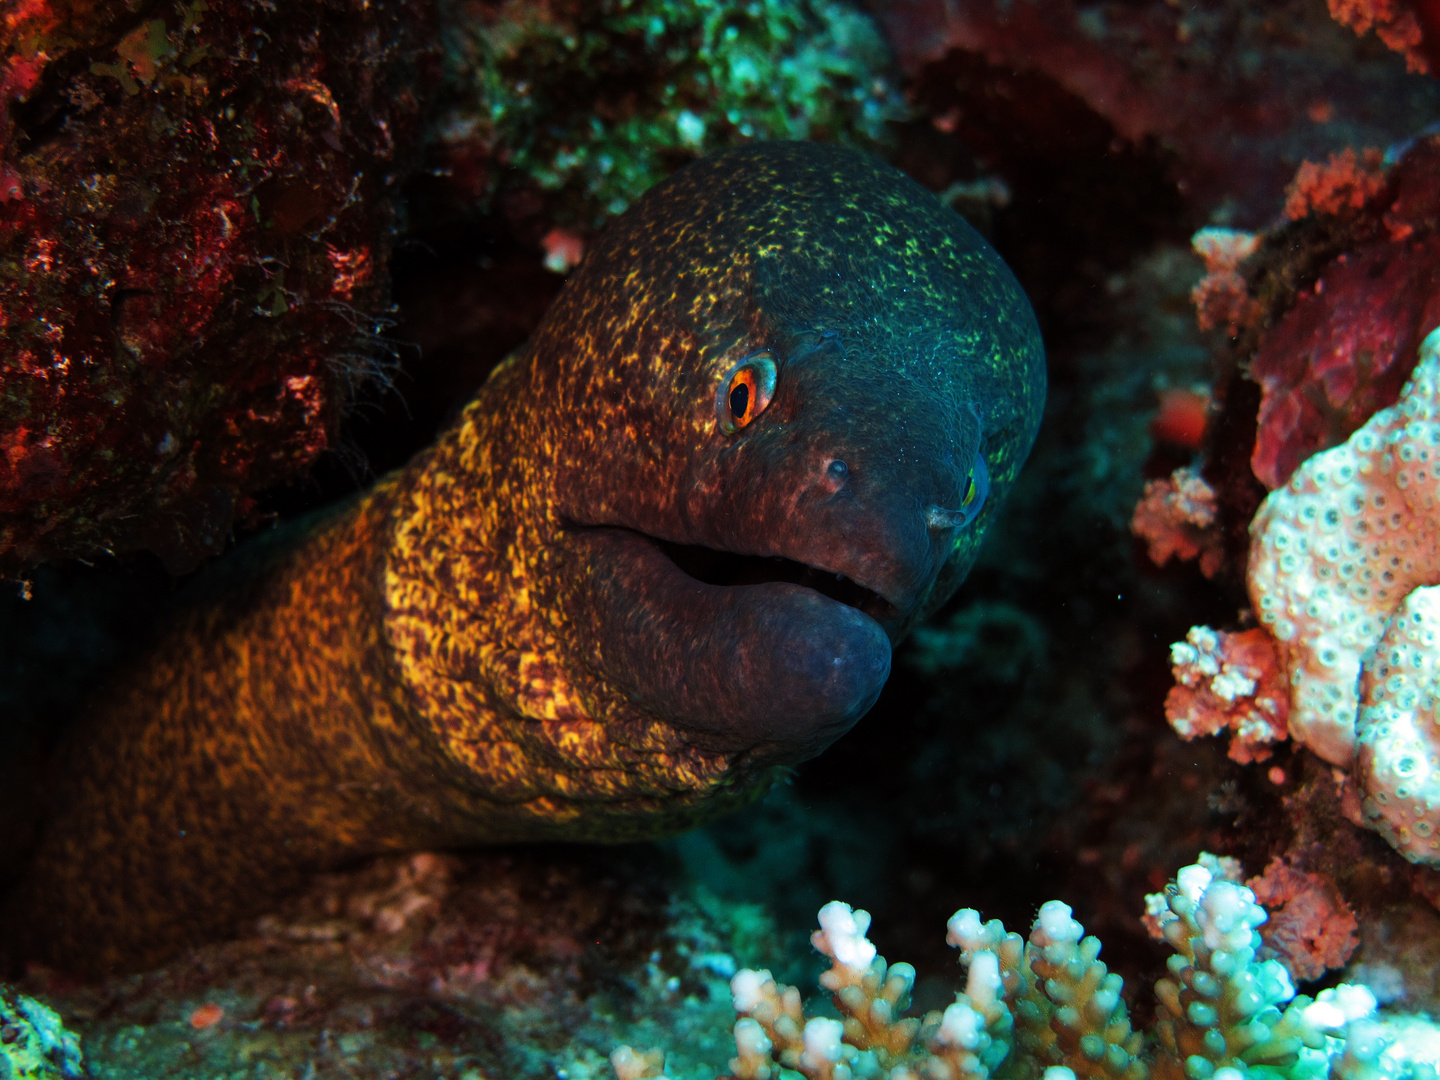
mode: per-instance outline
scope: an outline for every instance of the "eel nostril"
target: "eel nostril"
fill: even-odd
[[[926,524],[931,530],[936,531],[960,527],[967,522],[969,515],[963,510],[947,510],[937,505],[930,505],[925,512]]]

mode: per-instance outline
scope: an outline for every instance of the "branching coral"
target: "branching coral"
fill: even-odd
[[[837,901],[824,906],[813,942],[833,963],[821,979],[842,1019],[804,1016],[798,990],[777,983],[768,971],[739,971],[732,980],[737,1053],[726,1080],[778,1080],[788,1072],[817,1080],[1147,1080],[1377,1080],[1433,1076],[1435,1046],[1402,1034],[1399,1027],[1419,1023],[1433,1037],[1435,1026],[1412,1018],[1377,1021],[1375,998],[1366,988],[1341,984],[1312,998],[1295,993],[1290,974],[1279,960],[1256,958],[1262,942],[1256,928],[1268,918],[1250,889],[1214,872],[1220,861],[1203,857],[1201,863],[1183,868],[1164,893],[1148,897],[1149,919],[1175,951],[1156,987],[1156,1020],[1149,1034],[1132,1030],[1121,992],[1124,983],[1098,959],[1101,946],[1058,900],[1042,905],[1027,942],[995,920],[983,922],[975,909],[961,909],[949,920],[947,938],[968,968],[967,985],[952,1004],[921,1019],[901,1018],[915,974],[909,964],[888,965],[865,936],[870,916]],[[620,1047],[611,1058],[620,1080],[664,1077],[663,1055]]]

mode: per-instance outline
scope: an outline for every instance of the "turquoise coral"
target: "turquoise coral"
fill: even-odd
[[[8,987],[0,985],[0,1077],[4,1080],[73,1080],[84,1075],[80,1045],[76,1035],[65,1029],[59,1016],[47,1006]]]

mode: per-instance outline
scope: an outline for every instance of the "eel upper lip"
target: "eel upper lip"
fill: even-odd
[[[609,525],[591,526],[571,521],[569,528],[616,528],[643,537],[655,545],[686,575],[706,584],[725,587],[780,583],[794,584],[811,589],[832,600],[858,610],[883,624],[896,620],[901,614],[899,607],[880,593],[863,585],[841,572],[829,570],[781,556],[745,554],[701,545],[672,542],[630,527]]]

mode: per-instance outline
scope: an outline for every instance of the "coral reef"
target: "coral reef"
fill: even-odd
[[[1440,554],[1435,549],[1440,449],[1440,330],[1421,344],[1421,358],[1397,404],[1377,412],[1343,445],[1312,456],[1296,471],[1286,486],[1270,494],[1255,518],[1248,581],[1252,603],[1264,629],[1224,635],[1199,626],[1171,650],[1178,684],[1167,701],[1167,715],[1184,738],[1236,727],[1230,755],[1243,762],[1269,756],[1251,745],[1291,735],[1329,763],[1354,767],[1365,795],[1364,818],[1409,860],[1440,867],[1440,749],[1437,745],[1432,667],[1436,659],[1434,624],[1440,613],[1432,583],[1440,577]]]
[[[335,441],[340,411],[354,387],[388,356],[376,337],[388,305],[387,264],[393,241],[399,185],[416,163],[422,98],[433,83],[427,5],[326,0],[288,5],[167,2],[140,13],[49,1],[9,7],[0,73],[0,336],[0,567],[13,571],[41,559],[149,547],[178,572],[220,549],[254,492],[301,472]]]
[[[875,149],[888,141],[886,124],[906,114],[888,49],[871,19],[853,4],[830,0],[701,3],[696,0],[645,0],[639,3],[578,3],[572,0],[486,4],[457,0],[444,5],[447,89],[434,130],[432,153],[447,176],[448,196],[472,214],[504,202],[516,213],[542,200],[547,220],[569,229],[594,230],[675,168],[708,152],[751,139],[817,139]]]
[[[86,1074],[78,1038],[64,1026],[59,1016],[47,1006],[10,988],[0,985],[0,1074],[8,1080],[77,1080]]]
[[[1132,989],[1159,959],[1133,919],[1132,903],[1203,846],[1241,859],[1270,915],[1254,963],[1278,958],[1298,981],[1327,975],[1359,939],[1344,975],[1398,1010],[1436,1007],[1437,888],[1366,828],[1358,784],[1293,743],[1258,736],[1283,732],[1284,661],[1239,608],[1247,524],[1265,493],[1251,466],[1258,435],[1278,473],[1344,438],[1398,393],[1414,353],[1403,307],[1425,291],[1436,214],[1423,176],[1398,200],[1398,181],[1429,152],[1423,139],[1376,162],[1359,148],[1389,145],[1434,119],[1435,84],[1404,76],[1404,60],[1332,23],[1317,3],[1129,5],[1058,0],[954,5],[907,0],[869,8],[893,34],[913,80],[912,119],[887,131],[900,166],[966,213],[1018,269],[1047,335],[1053,391],[1041,445],[960,599],[911,638],[872,717],[749,810],[664,845],[677,862],[654,874],[758,901],[782,927],[805,926],[825,898],[844,895],[875,914],[882,951],[914,961],[915,979],[843,987],[893,1009],[907,989],[916,1021],[950,1004],[949,956],[932,931],[959,896],[1013,926],[1028,926],[1038,898],[1064,895]],[[715,932],[686,937],[695,907],[666,908],[620,854],[595,855],[589,874],[565,870],[574,852],[520,851],[526,888],[493,856],[386,861],[364,885],[329,878],[307,912],[279,911],[254,931],[136,978],[81,989],[38,971],[28,983],[83,1033],[92,1074],[145,1080],[250,1071],[258,1076],[599,1079],[613,1044],[677,1046],[668,1075],[713,1078],[729,1057],[763,1059],[758,1019],[743,1044],[726,1046],[728,964],[772,969],[775,984],[811,985],[794,951],[744,952]],[[345,421],[377,471],[397,466],[447,424],[491,368],[529,334],[562,278],[595,253],[593,226],[636,177],[662,176],[697,151],[682,138],[745,139],[691,74],[724,71],[726,17],[739,61],[783,57],[837,72],[838,92],[798,90],[769,67],[765,79],[823,119],[812,131],[870,144],[865,118],[894,105],[895,77],[854,8],[714,5],[715,23],[696,24],[691,8],[638,1],[597,5],[446,5],[444,122],[429,131],[430,168],[407,185],[409,234],[387,266],[396,283],[404,391]],[[32,578],[34,600],[4,598],[0,724],[24,715],[41,749],[99,670],[135,655],[87,632],[86,594],[122,639],[148,636],[146,606],[170,587],[145,579],[134,619],[96,599],[116,566],[50,568]],[[1275,417],[1295,408],[1297,426],[1255,428],[1262,387],[1245,376],[1272,331],[1303,306],[1321,323],[1334,299],[1356,333],[1306,339],[1294,326],[1266,358]],[[874,1015],[850,1017],[821,1005],[807,1046],[805,1010],[793,1010],[794,1052],[834,1072],[847,1034],[884,1035]],[[293,517],[357,486],[327,457],[310,483],[264,494],[256,512]],[[992,1009],[977,984],[973,1015],[957,1010],[930,1057],[977,1055]],[[1127,525],[1149,480],[1153,539],[1203,564],[1153,566]],[[44,778],[35,749],[13,756],[0,747],[0,800],[26,807],[6,776]],[[1163,646],[1203,622],[1226,630],[1189,640],[1173,690]],[[1227,729],[1229,740],[1178,740],[1160,720],[1166,692],[1187,732]],[[750,98],[730,94],[744,123],[778,97],[766,86]],[[665,1070],[655,1053],[616,1063],[637,1077]],[[1148,992],[1128,1001],[1136,1028],[1152,1029]],[[24,829],[0,833],[0,845],[24,851]],[[690,56],[661,55],[682,37]],[[1197,333],[1191,290],[1209,329]]]
[[[1433,581],[1437,571],[1435,501],[1440,478],[1432,465],[1440,425],[1440,334],[1432,334],[1422,347],[1422,359],[1397,404],[1378,412],[1343,445],[1308,458],[1284,488],[1271,493],[1255,518],[1248,584],[1257,617],[1281,645],[1291,687],[1290,733],[1332,764],[1347,765],[1354,754],[1362,657],[1380,641],[1386,621],[1410,591]]]
[[[1440,141],[1431,133],[1397,142],[1383,158],[1376,152],[1339,151],[1326,162],[1303,163],[1287,189],[1284,211],[1262,234],[1203,229],[1191,241],[1209,271],[1193,294],[1201,328],[1223,327],[1232,341],[1216,352],[1219,369],[1202,473],[1215,490],[1227,564],[1237,577],[1242,572],[1249,523],[1266,492],[1282,486],[1303,459],[1344,441],[1378,409],[1393,404],[1414,365],[1419,343],[1440,321]]]
[[[1097,1080],[1240,1080],[1243,1076],[1316,1080],[1330,1074],[1350,1080],[1429,1076],[1440,1061],[1440,1035],[1429,1018],[1377,1015],[1375,996],[1364,986],[1341,984],[1312,997],[1296,994],[1290,973],[1281,961],[1256,956],[1263,943],[1256,930],[1268,917],[1251,890],[1225,877],[1223,861],[1203,855],[1200,863],[1183,868],[1163,893],[1147,897],[1147,920],[1174,951],[1157,983],[1155,1019],[1149,1033],[1133,1030],[1121,995],[1123,980],[1098,959],[1101,946],[1058,900],[1041,905],[1027,942],[995,920],[983,923],[977,910],[962,909],[949,919],[947,937],[969,969],[966,987],[946,1009],[904,1019],[916,974],[909,964],[888,965],[865,936],[870,916],[837,901],[822,907],[812,944],[833,962],[820,979],[841,1019],[804,1015],[798,990],[778,983],[768,970],[739,970],[731,981],[736,1053],[729,1066],[730,1080],[770,1080],[784,1068],[811,1080],[973,1080],[1046,1077]],[[619,1080],[663,1076],[664,1055],[621,1046],[611,1056]]]

